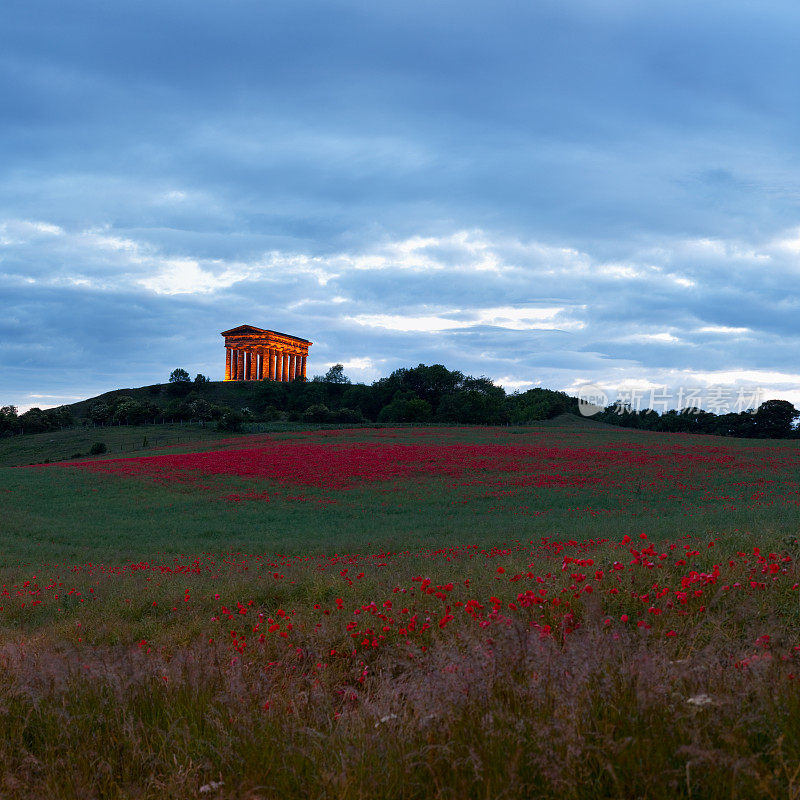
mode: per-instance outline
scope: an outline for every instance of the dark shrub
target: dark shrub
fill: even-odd
[[[243,419],[242,415],[238,412],[233,410],[226,410],[217,422],[217,429],[221,431],[240,431]]]
[[[341,423],[352,424],[357,424],[365,422],[364,417],[360,410],[348,408],[341,408],[333,413],[333,421]]]
[[[330,410],[323,404],[316,404],[308,407],[302,414],[302,421],[314,423],[323,423],[331,421],[332,417]]]

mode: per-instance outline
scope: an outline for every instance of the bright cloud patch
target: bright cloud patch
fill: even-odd
[[[407,316],[382,314],[374,315],[360,315],[346,318],[350,321],[363,326],[405,332],[435,332],[459,329],[470,327],[472,323],[435,316]]]
[[[698,332],[707,333],[714,333],[736,335],[746,334],[752,332],[748,327],[737,327],[718,325],[709,325],[698,328]]]
[[[659,332],[657,333],[636,333],[624,338],[625,340],[638,342],[651,343],[662,343],[666,344],[675,343],[681,341],[679,337],[675,336],[669,332]]]
[[[692,379],[705,384],[721,384],[725,385],[744,384],[756,384],[764,386],[776,386],[781,385],[789,387],[800,387],[800,374],[776,371],[751,369],[742,369],[740,370],[724,370],[704,372],[692,371],[688,373]]]
[[[498,308],[463,310],[454,310],[445,315],[413,316],[384,314],[370,315],[357,315],[348,319],[359,325],[406,332],[433,332],[465,329],[477,326],[491,326],[521,331],[525,330],[563,328],[578,329],[584,326],[581,321],[562,318],[564,308],[516,308],[508,306]]]
[[[140,280],[141,285],[154,293],[170,295],[181,294],[208,294],[231,286],[235,283],[245,280],[253,274],[252,268],[242,267],[232,267],[224,268],[217,272],[201,268],[198,262],[188,259],[176,259],[165,261],[158,275]]]

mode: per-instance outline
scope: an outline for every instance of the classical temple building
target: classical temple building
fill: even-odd
[[[221,333],[225,338],[226,356],[225,381],[236,380],[274,380],[284,382],[306,377],[306,364],[309,348],[312,342],[301,338],[248,325],[242,325]]]

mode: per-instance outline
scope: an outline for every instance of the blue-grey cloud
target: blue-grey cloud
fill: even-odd
[[[597,2],[387,2],[189,3],[9,0],[0,12],[0,348],[0,401],[30,405],[32,395],[74,397],[121,385],[160,381],[177,365],[218,376],[221,366],[219,331],[244,321],[312,338],[312,373],[342,360],[355,378],[372,379],[398,366],[433,361],[518,386],[574,387],[582,381],[671,383],[688,380],[765,382],[783,396],[800,399],[796,368],[800,199],[797,142],[800,8],[775,0],[760,4]]]

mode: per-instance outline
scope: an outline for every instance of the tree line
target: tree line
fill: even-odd
[[[238,431],[244,423],[280,421],[337,424],[384,423],[527,424],[567,413],[579,414],[578,400],[562,392],[539,388],[509,394],[486,377],[474,377],[438,364],[399,369],[369,385],[350,382],[341,364],[334,365],[323,375],[287,383],[273,381],[214,383],[200,373],[193,380],[184,369],[173,370],[167,383],[136,390],[136,396],[121,391],[94,401],[79,421],[68,407],[45,410],[34,408],[20,415],[12,405],[0,408],[0,435],[43,432],[72,426],[80,422],[99,426],[173,422],[192,422],[215,425],[222,430]],[[667,411],[637,410],[613,404],[591,418],[601,422],[643,430],[696,433],[739,437],[786,438],[799,436],[794,424],[800,414],[789,401],[769,400],[754,410],[720,415],[698,410]]]
[[[44,410],[33,408],[19,415],[17,408],[11,405],[0,407],[0,435],[10,435],[24,433],[35,433],[59,430],[65,428],[73,427],[75,423],[74,417],[68,408],[64,406],[56,408]]]
[[[330,368],[326,374],[286,383],[266,381],[238,384],[247,394],[247,405],[235,407],[210,403],[202,398],[202,385],[192,382],[185,370],[176,370],[171,375],[168,391],[178,396],[164,407],[163,414],[169,418],[201,421],[217,420],[221,428],[231,429],[243,421],[291,421],[313,423],[405,423],[522,424],[577,411],[577,400],[562,392],[540,389],[509,395],[487,378],[468,376],[440,365],[419,365],[414,368],[403,368],[371,384],[352,384],[340,363]]]
[[[591,418],[610,424],[624,427],[663,432],[678,432],[748,438],[800,438],[800,431],[794,426],[800,414],[789,401],[772,399],[764,402],[756,408],[732,413],[716,414],[699,409],[670,410],[660,413],[650,409],[635,410],[627,406],[618,404],[610,405]]]
[[[91,405],[82,421],[94,425],[132,425],[153,422],[186,421],[215,424],[222,430],[238,430],[244,422],[288,421],[293,422],[357,424],[370,422],[391,423],[523,424],[577,411],[577,400],[564,393],[540,388],[508,394],[488,378],[468,376],[440,365],[423,365],[399,369],[370,385],[352,383],[340,363],[331,367],[325,375],[287,383],[268,381],[227,384],[212,383],[202,374],[192,379],[184,369],[173,370],[167,384],[157,384],[147,389],[148,396],[121,393],[105,397]],[[77,421],[68,407],[43,411],[35,408],[18,416],[14,407],[6,406],[0,416],[0,433],[42,432],[75,425]]]

